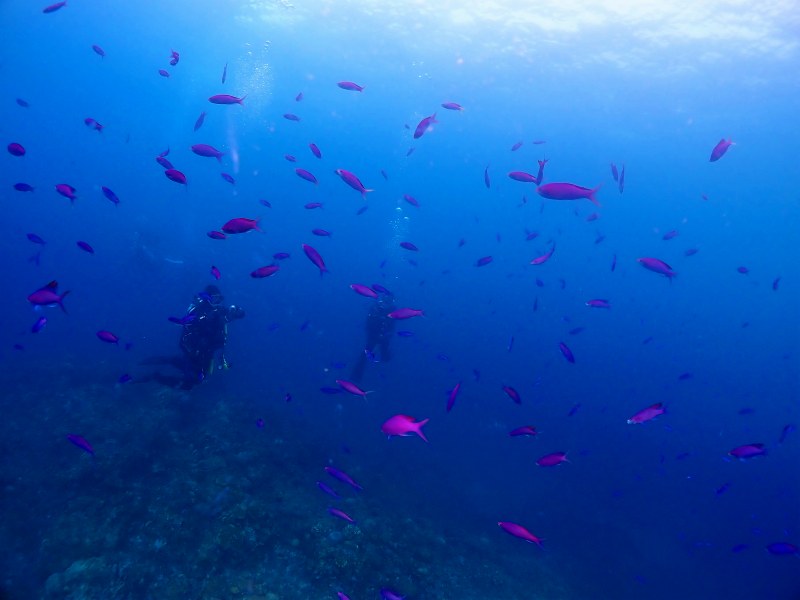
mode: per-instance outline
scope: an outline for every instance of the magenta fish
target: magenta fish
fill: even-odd
[[[55,12],[65,6],[66,6],[67,2],[65,1],[61,1],[45,7],[42,11],[45,14],[47,14]]]
[[[216,266],[212,265],[210,269],[210,272],[214,279],[219,280],[221,277],[221,273],[219,269]]]
[[[448,110],[457,111],[464,111],[463,107],[459,104],[455,102],[445,102],[441,104],[442,107]]]
[[[47,323],[47,317],[42,316],[32,325],[31,330],[32,333],[38,333],[44,328]]]
[[[265,278],[273,275],[279,271],[279,265],[268,265],[257,268],[249,274],[253,278]]]
[[[446,407],[446,411],[450,412],[454,405],[459,391],[461,386],[461,382],[458,382],[454,387],[449,393]]]
[[[43,287],[30,294],[27,299],[32,304],[36,306],[49,306],[58,305],[65,313],[66,310],[63,304],[63,299],[71,292],[68,290],[59,295],[57,292],[58,285],[57,281],[53,280]]]
[[[424,118],[420,121],[416,127],[413,135],[414,139],[418,139],[424,135],[432,126],[434,124],[438,123],[435,118],[437,113]]]
[[[207,236],[212,239],[221,240],[226,239],[227,236],[222,232],[218,231],[209,231],[208,233],[207,231]]]
[[[521,404],[521,396],[515,388],[506,385],[502,385],[502,390],[507,394],[509,398],[517,404]]]
[[[493,257],[491,256],[485,256],[478,259],[477,260],[475,264],[476,267],[481,267],[485,266],[489,264],[493,261]]]
[[[746,444],[732,449],[728,454],[735,458],[744,460],[758,456],[762,456],[766,455],[767,451],[763,443],[755,443],[753,444]]]
[[[518,524],[510,522],[498,522],[498,526],[511,535],[537,545],[541,548],[543,548],[542,543],[542,539],[536,536],[524,527]]]
[[[611,308],[610,303],[607,299],[591,299],[585,302],[586,306],[594,308],[602,308],[609,309]]]
[[[220,174],[221,178],[227,182],[233,185],[236,183],[235,178],[231,175],[224,172]]]
[[[400,320],[407,319],[420,316],[424,316],[424,311],[419,309],[407,308],[400,308],[395,310],[388,313],[387,317],[396,320]]]
[[[667,411],[663,407],[663,403],[658,402],[636,413],[627,420],[627,424],[641,424],[651,420],[665,413]]]
[[[560,341],[559,346],[560,351],[567,361],[574,364],[575,362],[575,358],[572,352],[568,346],[564,343]]]
[[[241,98],[226,94],[220,94],[209,97],[209,102],[216,104],[223,105],[227,105],[238,104],[243,105],[243,102],[246,96],[241,97]]]
[[[354,283],[349,286],[352,290],[361,295],[366,297],[373,298],[377,298],[378,294],[374,290],[368,286],[361,284]]]
[[[365,188],[357,176],[350,172],[343,169],[336,169],[335,172],[345,183],[355,190],[361,193],[362,197],[366,198],[366,193],[374,191],[374,190]]]
[[[537,193],[544,198],[556,200],[570,200],[587,199],[596,205],[601,206],[595,197],[596,192],[600,189],[600,185],[592,189],[585,188],[571,183],[558,182],[541,185],[537,188]]]
[[[676,276],[676,272],[666,263],[657,258],[647,257],[643,257],[636,260],[645,268],[656,273],[663,275],[670,279]]]
[[[174,168],[170,168],[165,170],[165,176],[172,181],[182,185],[187,185],[187,179],[185,175],[180,171]]]
[[[56,191],[61,195],[67,198],[72,202],[77,198],[76,193],[76,189],[68,184],[62,183],[60,184],[56,184],[55,187]]]
[[[328,271],[322,257],[317,250],[310,246],[311,245],[303,244],[302,245],[304,252],[308,258],[319,270],[321,276]]]
[[[430,420],[427,418],[420,421],[415,421],[413,417],[406,415],[399,414],[389,418],[381,425],[381,431],[389,437],[396,436],[408,436],[414,434],[418,435],[423,441],[428,442],[428,441],[421,428]]]
[[[518,427],[509,432],[509,436],[515,437],[524,436],[537,436],[538,432],[535,427],[530,425]]]
[[[540,185],[543,179],[545,166],[549,159],[545,159],[543,160],[538,160],[538,165],[539,167],[535,182],[537,186]]]
[[[418,208],[420,207],[420,203],[412,196],[408,194],[404,194],[403,199],[410,204]]]
[[[564,462],[569,462],[567,458],[566,452],[560,451],[545,455],[539,458],[536,462],[537,466],[546,467],[550,467],[558,465]]]
[[[67,434],[66,438],[73,444],[79,448],[80,448],[89,454],[94,456],[95,452],[92,446],[86,439],[79,435],[75,434]]]
[[[21,144],[14,142],[8,144],[7,149],[10,154],[17,157],[21,157],[26,154],[26,150]]]
[[[93,129],[99,133],[102,133],[104,126],[95,119],[90,117],[84,118],[84,124],[89,128]]]
[[[304,169],[300,168],[295,168],[295,172],[297,176],[305,180],[314,184],[317,184],[318,182],[317,178],[310,172]]]
[[[310,143],[309,148],[314,156],[320,159],[322,158],[322,154],[320,150],[316,144],[314,143]]]
[[[527,183],[537,183],[536,177],[530,173],[519,171],[513,171],[508,173],[508,177],[516,181]]]
[[[171,57],[169,63],[172,66],[176,66],[180,60],[180,56],[179,52],[178,52],[173,49],[172,51],[171,49]]]
[[[333,507],[329,507],[328,511],[331,515],[344,520],[349,523],[355,523],[355,520],[351,518],[351,517],[341,510]]]
[[[316,228],[311,230],[312,234],[321,237],[331,237],[332,235],[330,232],[324,229],[318,228]]]
[[[364,87],[353,82],[347,81],[341,81],[337,83],[337,86],[344,90],[351,91],[355,91],[359,92],[363,91]]]
[[[730,139],[726,140],[723,138],[716,144],[711,153],[709,161],[714,162],[718,160],[724,156],[730,146],[734,144]]]
[[[206,144],[195,144],[191,146],[192,152],[199,156],[206,157],[212,157],[217,159],[221,164],[222,160],[222,157],[225,153],[217,149],[210,145]]]
[[[170,73],[167,71],[163,69],[159,69],[158,71],[159,75],[165,78],[169,78],[170,77]]]
[[[258,227],[259,221],[258,219],[243,218],[233,218],[226,222],[221,229],[225,234],[239,234],[248,232],[252,230],[263,231]]]
[[[350,393],[361,397],[366,398],[366,395],[371,392],[364,391],[354,383],[346,380],[338,379],[334,381],[341,387],[341,388]]]
[[[115,205],[119,205],[120,200],[114,192],[109,188],[105,186],[101,186],[101,190],[104,196]]]
[[[331,466],[327,466],[323,468],[327,473],[336,479],[351,486],[357,491],[361,491],[363,487],[357,483],[354,479],[345,472]]]
[[[96,336],[102,341],[108,343],[115,344],[119,345],[119,338],[113,333],[109,331],[105,330],[98,330]]]
[[[174,168],[172,164],[165,156],[161,155],[155,157],[156,162],[163,168],[166,169],[172,169]]]
[[[540,265],[546,262],[550,259],[554,252],[555,248],[555,244],[554,243],[550,250],[543,254],[531,260],[530,263],[532,265]]]
[[[311,210],[323,207],[323,203],[319,202],[309,202],[304,205],[304,209]]]

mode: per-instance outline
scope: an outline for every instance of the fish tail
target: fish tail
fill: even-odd
[[[596,200],[595,194],[599,191],[602,186],[602,182],[600,184],[591,190],[588,196],[588,199],[593,203],[599,207],[602,205]]]
[[[429,441],[422,430],[422,428],[429,420],[429,418],[426,418],[416,424],[415,432],[416,432],[418,436],[422,438],[427,444]]]
[[[63,303],[64,298],[70,293],[70,290],[67,290],[59,297],[58,304],[62,311],[66,314],[68,314],[68,313]]]

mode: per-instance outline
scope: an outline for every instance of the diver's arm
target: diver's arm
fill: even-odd
[[[226,309],[225,317],[228,322],[235,320],[245,318],[245,312],[242,308],[235,305],[232,305]]]

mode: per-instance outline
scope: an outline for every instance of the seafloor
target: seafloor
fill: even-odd
[[[332,501],[314,483],[327,477],[318,458],[330,452],[304,433],[304,420],[278,404],[253,407],[253,399],[224,393],[225,386],[181,392],[148,384],[99,384],[96,371],[76,363],[39,366],[35,379],[21,371],[2,375],[4,402],[0,510],[0,539],[4,540],[0,576],[0,598],[117,599],[332,599],[341,590],[353,600],[380,598],[380,588],[388,587],[410,599],[569,599],[568,586],[549,570],[540,550],[523,542],[506,544],[495,524],[487,525],[487,536],[474,536],[474,528],[458,528],[458,514],[447,524],[420,517],[369,493],[340,489],[344,499],[334,504],[357,517],[355,526],[327,514]],[[67,442],[66,433],[90,433],[96,453],[93,457]],[[363,483],[371,478],[354,459],[347,472]],[[265,419],[265,428],[255,426],[257,416]]]

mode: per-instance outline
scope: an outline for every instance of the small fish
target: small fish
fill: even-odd
[[[56,191],[61,195],[67,198],[72,202],[77,198],[76,193],[76,189],[68,184],[62,183],[60,184],[56,184],[55,187]]]
[[[112,344],[119,344],[119,338],[113,333],[109,331],[105,330],[100,330],[96,332],[96,335],[101,341]]]
[[[558,465],[564,462],[569,462],[567,458],[566,452],[560,451],[545,455],[539,458],[536,462],[536,466],[546,467],[550,467]]]
[[[101,190],[104,196],[115,205],[119,205],[120,201],[116,194],[109,188],[105,186],[101,186]]]
[[[178,52],[173,49],[172,51],[171,49],[171,57],[169,63],[172,66],[176,66],[180,60],[180,56],[179,52]]]
[[[435,112],[434,114],[424,118],[420,121],[416,127],[413,135],[414,139],[419,139],[435,124],[439,122],[435,120],[436,114]]]
[[[317,250],[310,246],[306,244],[302,244],[303,250],[307,257],[319,270],[321,277],[325,272],[329,272],[326,266],[322,257]]]
[[[618,183],[618,190],[620,194],[622,194],[624,190],[625,176],[625,165],[623,165],[620,175]]]
[[[580,409],[581,405],[580,403],[576,403],[569,411],[567,416],[570,417],[574,416],[578,411]]]
[[[366,297],[373,298],[377,298],[378,294],[373,289],[368,286],[362,284],[354,283],[349,286],[352,290],[361,295]]]
[[[172,316],[168,317],[168,321],[181,326],[190,324],[196,320],[197,316],[194,314],[188,314],[181,317],[176,317]]]
[[[794,544],[787,542],[776,542],[767,545],[766,547],[767,551],[771,554],[780,556],[800,554],[800,547]]]
[[[66,312],[63,302],[64,298],[71,292],[68,290],[59,295],[57,292],[58,285],[57,281],[53,280],[43,287],[35,291],[28,296],[28,301],[35,306],[51,306],[56,305],[60,307],[62,311]]]
[[[133,380],[132,376],[126,373],[123,373],[117,380],[119,384],[124,384],[129,382]]]
[[[301,118],[297,115],[292,113],[287,113],[283,114],[283,119],[289,120],[295,122],[300,122]]]
[[[159,69],[158,72],[159,75],[165,78],[169,78],[170,77],[170,73],[167,71],[163,69]]]
[[[519,171],[513,171],[508,173],[508,177],[516,181],[527,183],[536,183],[536,177],[530,173]]]
[[[25,100],[21,98],[18,98],[15,100],[17,105],[23,108],[29,108],[30,104]]]
[[[415,334],[411,331],[403,330],[397,331],[397,335],[401,337],[411,337]]]
[[[47,323],[47,317],[42,316],[32,325],[31,330],[32,333],[37,333],[43,329]]]
[[[485,256],[478,259],[477,260],[475,264],[476,267],[481,267],[485,266],[489,264],[493,261],[493,257],[491,256]]]
[[[502,385],[502,389],[513,402],[517,404],[521,404],[521,396],[515,388],[506,385]]]
[[[573,364],[575,363],[575,359],[574,355],[568,346],[565,343],[561,342],[559,344],[559,348],[562,354],[567,361]]]
[[[664,276],[671,280],[672,278],[676,276],[676,272],[666,263],[660,259],[648,257],[644,257],[636,259],[644,268]]]
[[[329,514],[336,517],[346,521],[349,523],[355,523],[355,520],[341,510],[333,507],[329,507],[328,510]]]
[[[23,157],[26,153],[26,149],[19,143],[13,142],[8,144],[7,149],[10,154],[17,157]]]
[[[253,278],[265,278],[273,275],[279,271],[279,265],[268,265],[257,268],[249,274]]]
[[[535,436],[539,434],[535,427],[530,425],[525,426],[517,427],[509,432],[509,436],[513,437],[528,436]]]
[[[781,445],[785,441],[788,435],[792,433],[796,430],[796,426],[793,424],[788,424],[783,427],[778,441]]]
[[[278,260],[284,260],[290,258],[290,253],[286,252],[277,252],[273,254],[273,259]]]
[[[388,588],[381,588],[380,591],[381,600],[404,600],[405,597],[394,591]]]
[[[84,241],[77,241],[76,244],[79,248],[90,254],[94,254],[94,250],[91,245]]]
[[[699,250],[696,248],[690,248],[684,251],[684,256],[692,256],[696,254]]]
[[[224,66],[221,79],[221,83],[223,84],[226,82],[227,76],[228,63],[226,62]]]
[[[330,237],[333,235],[328,231],[324,229],[316,228],[311,230],[312,234],[321,237]]]
[[[418,208],[420,207],[420,203],[412,196],[408,194],[404,194],[403,199],[410,204]]]
[[[16,191],[23,192],[34,192],[34,187],[29,184],[20,182],[22,183],[17,183],[13,185],[13,186]]]
[[[610,302],[605,299],[591,299],[585,302],[586,306],[594,308],[601,308],[610,309],[611,307]]]
[[[485,168],[484,173],[484,183],[486,188],[489,189],[491,188],[491,182],[489,172],[489,166],[488,164]]]
[[[309,202],[304,205],[304,209],[311,210],[319,208],[323,208],[323,203],[319,202]]]
[[[318,182],[317,178],[310,172],[304,169],[300,168],[295,168],[295,172],[297,176],[313,184],[317,184]]]
[[[454,405],[459,391],[461,386],[461,382],[458,382],[448,394],[448,399],[446,407],[446,411],[450,412]]]
[[[192,129],[196,132],[197,131],[203,126],[206,115],[206,111],[202,111],[196,120],[194,125],[194,129]]]
[[[206,144],[195,144],[191,146],[192,152],[199,156],[204,157],[212,157],[217,159],[221,164],[222,160],[222,157],[225,153],[217,149],[210,145]]]
[[[541,548],[543,548],[542,542],[543,540],[532,533],[524,527],[518,524],[510,522],[498,522],[498,526],[511,535],[537,545]]]
[[[351,486],[356,490],[359,491],[363,490],[363,487],[356,482],[353,478],[343,471],[342,471],[331,466],[327,466],[323,468],[327,473],[336,479]]]
[[[507,347],[507,351],[510,352],[512,351],[514,344],[515,339],[513,335],[512,335],[509,340]]]
[[[172,181],[182,185],[187,185],[187,179],[185,175],[181,172],[174,168],[170,168],[165,171],[165,176]]]
[[[672,230],[667,232],[662,236],[662,240],[667,241],[673,239],[679,235],[678,231],[676,230]]]
[[[224,172],[220,174],[221,178],[232,185],[236,184],[235,178],[231,175]]]
[[[338,379],[334,381],[344,390],[352,394],[365,398],[369,392],[365,391],[358,387],[355,383],[346,380]]]
[[[729,139],[726,141],[723,137],[715,146],[712,150],[709,160],[711,162],[715,162],[719,160],[726,153],[730,146],[735,144]]]
[[[420,437],[424,442],[429,442],[421,428],[429,421],[428,417],[420,421],[415,421],[413,417],[406,415],[399,414],[389,418],[381,425],[381,431],[389,437],[396,436],[404,437],[414,434]]]
[[[30,233],[26,234],[27,239],[33,243],[39,245],[44,245],[46,244],[45,240],[38,235],[34,233]]]
[[[400,247],[410,251],[419,251],[418,247],[414,244],[413,243],[404,241],[405,242],[400,242]]]
[[[65,6],[66,6],[67,2],[65,1],[61,1],[45,7],[42,11],[45,14],[53,13]]]
[[[104,126],[96,120],[90,117],[84,118],[84,124],[88,127],[93,129],[99,133],[102,133]]]
[[[619,176],[618,172],[617,167],[614,163],[611,163],[610,165],[612,176],[615,182],[618,182]]]
[[[651,420],[665,413],[666,411],[663,407],[663,403],[658,402],[638,412],[627,420],[627,424],[641,424]]]
[[[388,313],[387,317],[396,320],[402,320],[420,316],[424,316],[424,311],[420,309],[406,308],[400,308],[395,310]]]
[[[585,327],[580,326],[569,330],[568,333],[570,335],[576,335],[584,331]]]
[[[159,156],[155,157],[156,162],[163,168],[169,170],[169,169],[173,169],[173,166],[171,162],[163,156]]]
[[[255,230],[260,232],[262,231],[259,227],[259,219],[243,218],[233,218],[226,222],[221,228],[222,231],[227,234],[240,234]]]
[[[209,102],[216,104],[222,105],[226,105],[239,104],[243,106],[243,102],[246,96],[239,98],[231,95],[225,94],[217,94],[219,95],[214,95],[208,98]]]
[[[514,152],[518,150],[522,147],[523,143],[523,141],[519,141],[515,143],[514,143],[510,149],[510,151]]]
[[[530,263],[532,265],[539,265],[543,264],[549,260],[553,254],[556,247],[554,243],[550,250],[543,254],[531,260]]]
[[[572,200],[587,199],[599,207],[600,205],[595,196],[601,185],[591,189],[579,186],[571,183],[555,182],[537,186],[537,193],[544,198],[556,200]]]
[[[361,193],[362,197],[366,198],[366,194],[375,190],[365,188],[364,186],[356,175],[343,169],[336,169],[335,172],[345,183],[355,190]]]
[[[615,253],[612,258],[610,269],[612,272],[615,271],[616,266],[617,262],[617,257]]]
[[[320,490],[336,499],[340,499],[341,497],[335,490],[323,482],[317,480],[316,485]]]
[[[337,83],[338,87],[344,90],[351,91],[355,91],[359,92],[363,91],[364,87],[353,82],[347,81],[341,81]]]
[[[442,107],[448,110],[457,111],[464,111],[463,107],[459,104],[455,102],[445,102],[441,104]]]
[[[322,158],[322,154],[320,150],[316,144],[314,143],[310,143],[309,148],[314,156],[320,159]]]
[[[298,102],[302,101],[304,96],[303,92],[301,92],[297,94],[295,98],[295,101]]]
[[[84,451],[93,456],[95,455],[95,451],[89,442],[83,437],[79,435],[75,434],[67,434],[66,438],[73,444]]]
[[[772,287],[773,291],[778,291],[781,278],[780,276],[774,279],[772,283]]]
[[[227,236],[224,233],[220,231],[209,231],[206,235],[212,239],[221,240],[226,239]]]
[[[759,456],[763,456],[767,454],[767,451],[763,443],[755,443],[753,444],[746,444],[732,449],[728,454],[735,458],[743,460]]]

